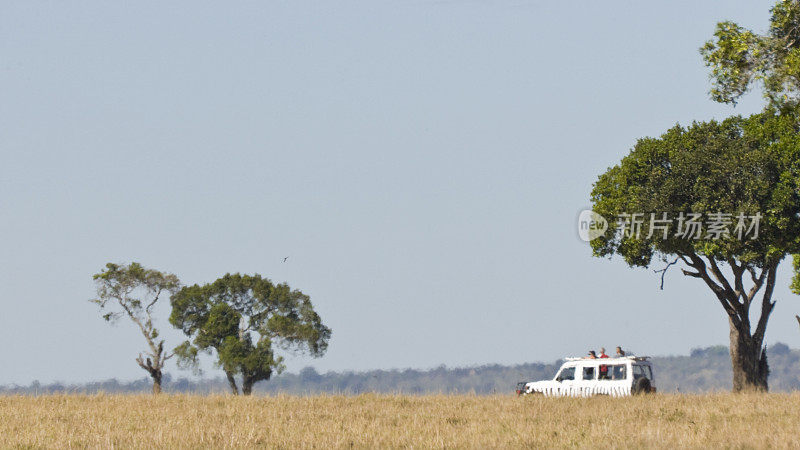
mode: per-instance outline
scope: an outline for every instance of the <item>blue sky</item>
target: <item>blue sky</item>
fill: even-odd
[[[578,240],[574,223],[597,176],[623,156],[640,136],[657,135],[674,124],[757,112],[763,103],[757,91],[734,108],[709,101],[707,72],[697,51],[720,20],[732,19],[763,32],[771,1],[674,2],[388,1],[329,2],[4,2],[0,16],[0,227],[1,336],[5,362],[0,384],[144,377],[133,359],[144,343],[130,323],[108,326],[88,299],[94,294],[91,277],[107,262],[135,262],[177,274],[186,283],[206,283],[227,272],[257,272],[307,292],[334,333],[327,356],[320,359],[289,357],[289,371],[312,365],[321,371],[547,361],[595,348],[622,345],[642,354],[682,354],[697,346],[728,343],[727,317],[701,282],[670,272],[663,292],[653,271],[628,269],[620,260],[592,259],[588,245]],[[767,341],[796,344],[800,337],[794,317],[800,305],[788,289],[788,264],[783,264]],[[178,344],[183,336],[168,329],[166,301],[160,313],[169,344]]]

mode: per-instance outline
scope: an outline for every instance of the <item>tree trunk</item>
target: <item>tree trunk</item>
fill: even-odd
[[[696,271],[683,270],[684,275],[702,279],[714,293],[729,318],[730,336],[730,350],[733,378],[733,392],[752,391],[768,391],[767,379],[769,372],[765,348],[761,349],[769,317],[776,303],[771,300],[774,288],[779,260],[765,262],[759,273],[758,268],[743,262],[738,264],[732,257],[726,260],[733,274],[733,283],[729,283],[713,256],[706,256],[708,264],[696,253],[691,252],[686,255],[678,255],[684,262]],[[750,311],[751,304],[762,287],[764,288],[761,304],[761,313],[754,330],[751,334]],[[743,279],[744,273],[749,273],[753,283],[749,290],[745,289]]]
[[[142,355],[140,354],[136,361],[140,367],[148,372],[153,381],[153,385],[152,390],[154,395],[161,394],[162,370],[163,365],[160,358],[156,359],[155,365],[150,358],[143,359]]]
[[[160,370],[155,371],[151,372],[151,376],[153,379],[153,386],[152,390],[154,395],[160,394],[162,391],[161,385],[162,381],[162,374]]]
[[[246,377],[243,379],[242,390],[243,395],[247,396],[251,395],[254,382],[253,378],[249,377]]]
[[[733,392],[756,391],[768,391],[767,379],[769,371],[766,356],[766,348],[762,349],[761,344],[746,330],[737,328],[731,319],[730,324],[730,352],[733,375]]]
[[[231,372],[226,372],[227,379],[231,388],[233,396],[234,395],[238,395],[239,393],[237,385],[234,376],[235,375]]]

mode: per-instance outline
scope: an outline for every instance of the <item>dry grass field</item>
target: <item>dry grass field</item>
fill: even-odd
[[[104,395],[0,396],[0,447],[5,448],[222,448],[437,447],[535,447],[598,447],[800,448],[800,393],[796,394],[766,394],[656,395],[626,398],[553,399],[505,396],[408,396],[400,395],[237,397],[176,395],[148,396]]]

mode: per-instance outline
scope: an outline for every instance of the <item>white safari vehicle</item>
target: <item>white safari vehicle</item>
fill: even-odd
[[[587,358],[567,358],[553,380],[518,383],[516,391],[518,395],[537,394],[547,396],[559,396],[586,397],[596,395],[607,395],[615,397],[656,392],[652,366],[648,357],[632,356],[627,357],[591,359]]]

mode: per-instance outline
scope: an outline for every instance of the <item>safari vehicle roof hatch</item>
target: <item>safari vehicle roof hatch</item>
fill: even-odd
[[[607,359],[613,360],[614,359],[626,359],[636,361],[647,361],[651,358],[648,356],[625,356],[623,357],[619,357],[599,358],[595,358],[596,360]],[[588,361],[592,359],[585,357],[565,357],[564,360],[567,361]]]

